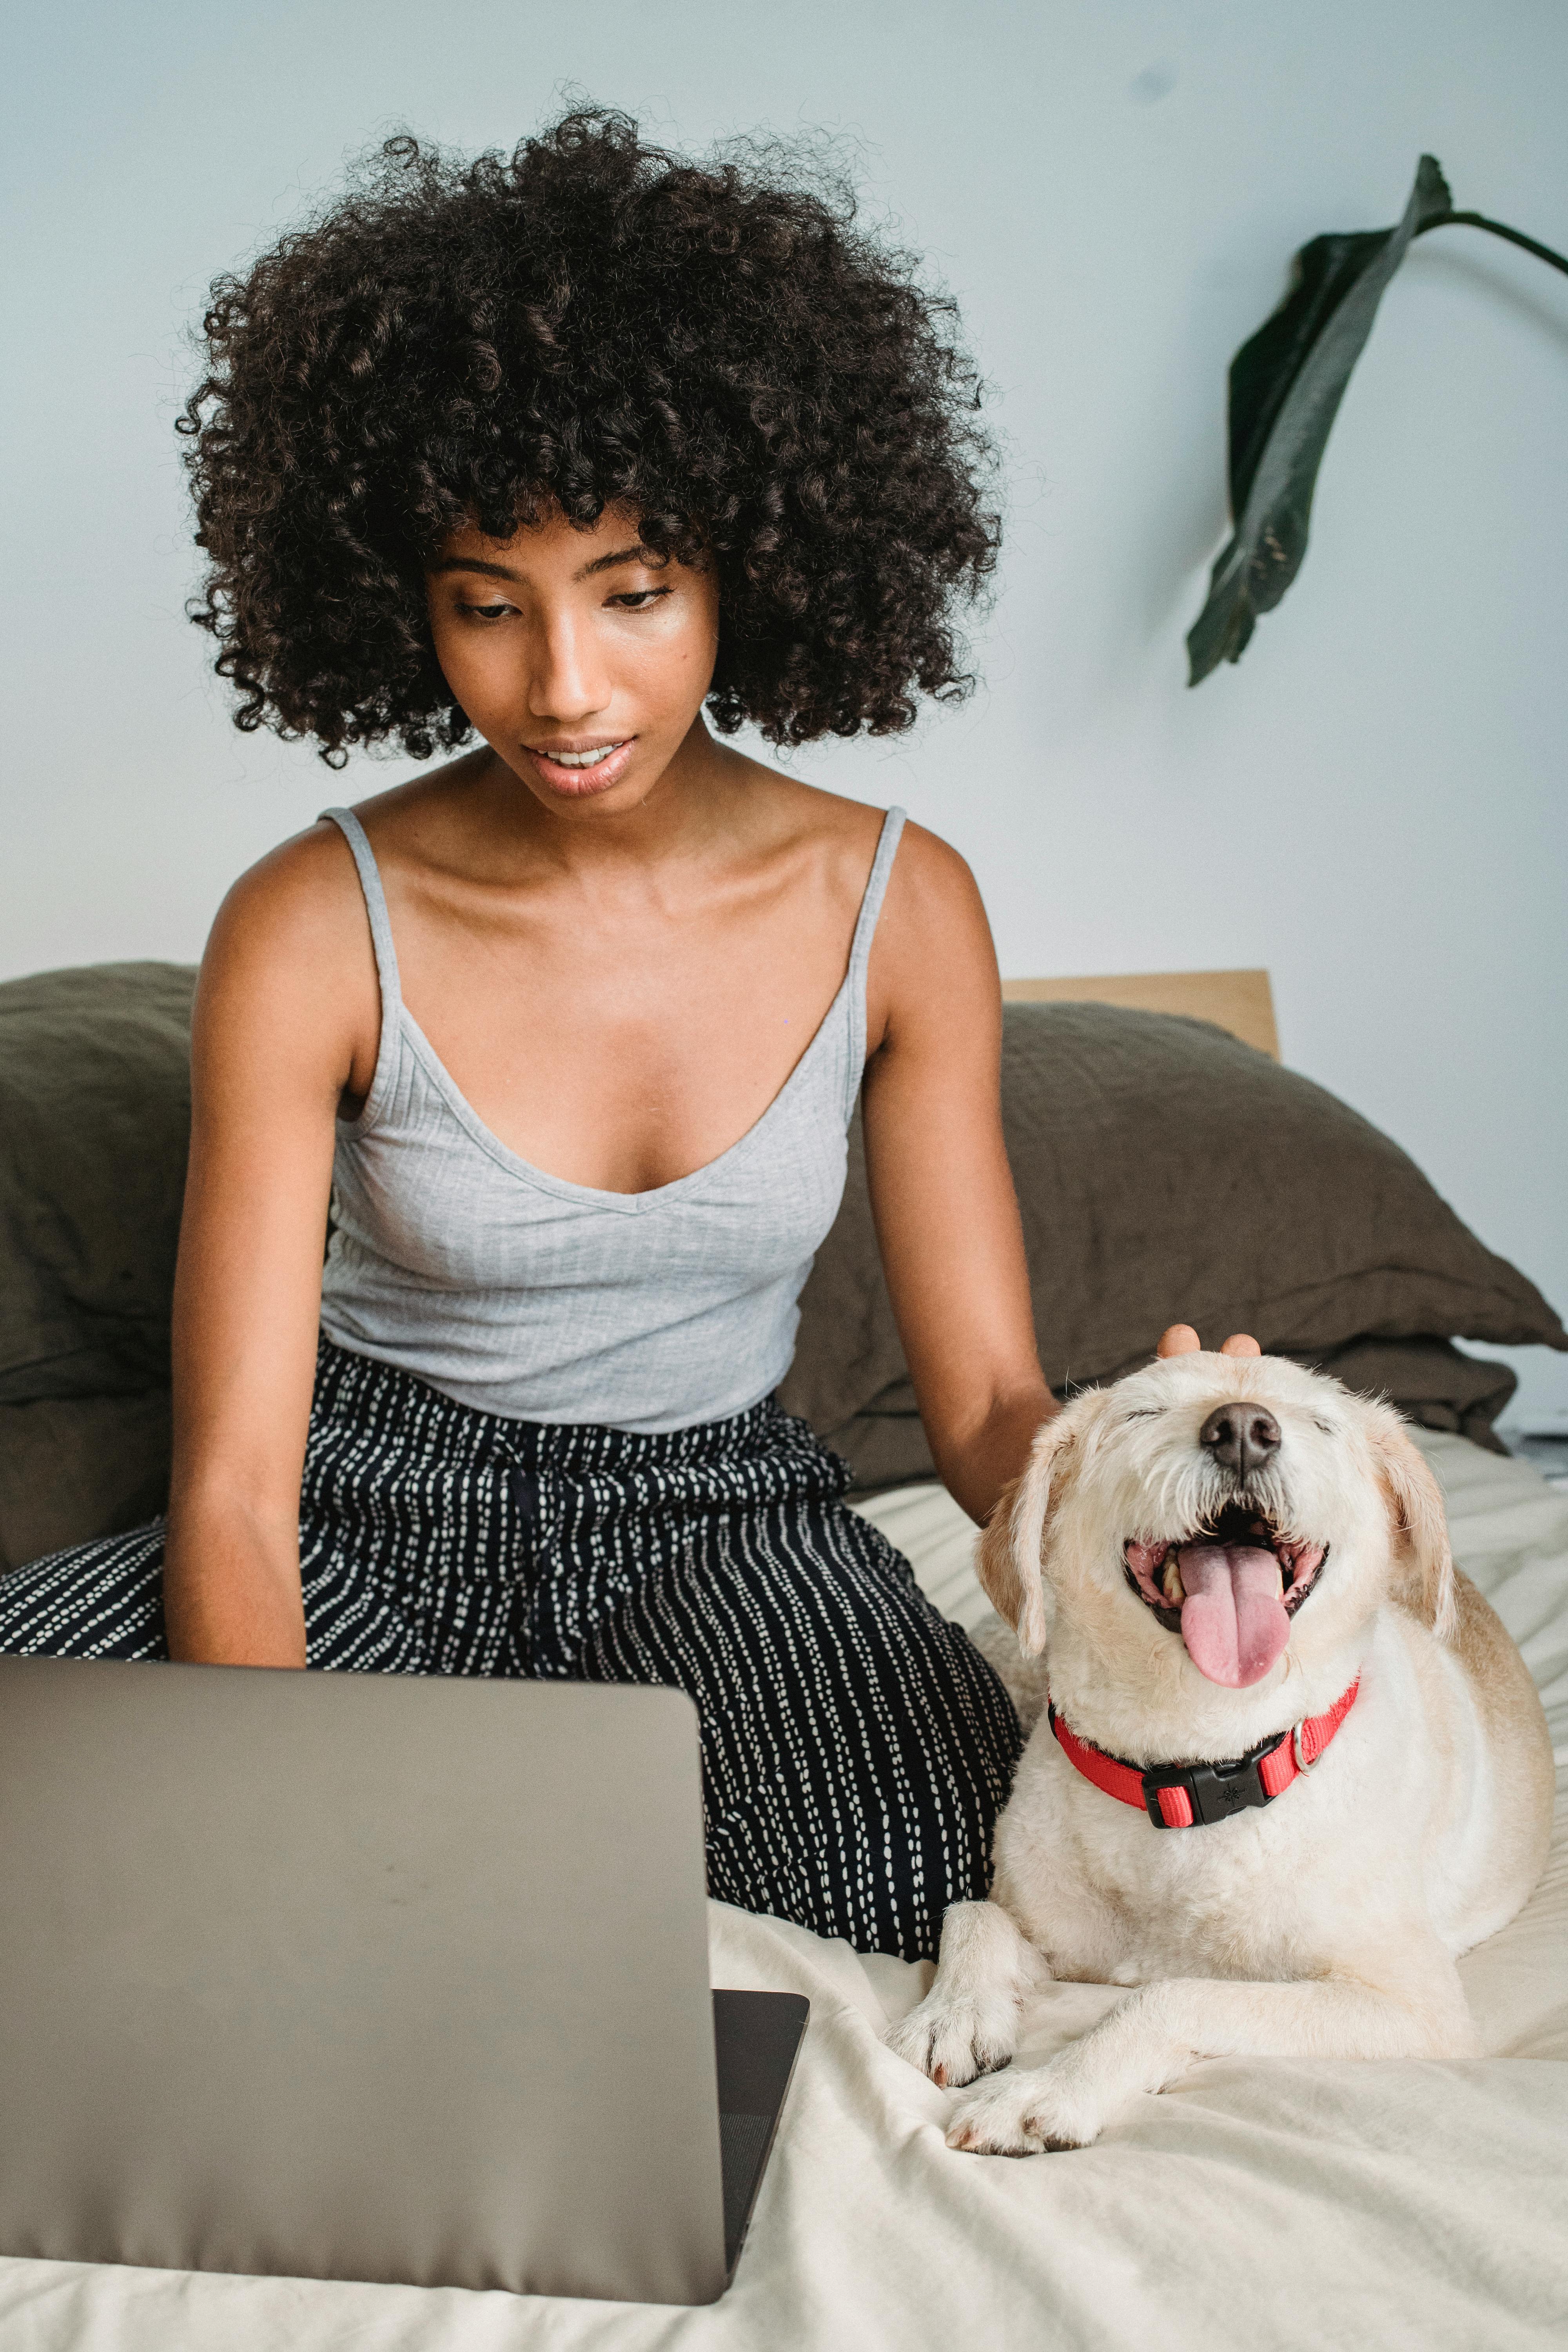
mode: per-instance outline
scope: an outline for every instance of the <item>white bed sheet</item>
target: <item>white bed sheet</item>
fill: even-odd
[[[1488,2054],[1473,2064],[1210,2062],[1083,2151],[1017,2160],[952,2155],[941,2138],[949,2098],[880,2046],[884,2025],[920,1998],[931,1973],[713,1905],[710,1940],[715,1984],[804,1991],[814,2004],[806,2042],[735,2284],[719,2305],[698,2311],[0,2260],[0,2345],[5,2352],[847,2352],[1051,2346],[1084,2352],[1258,2352],[1297,2346],[1501,2351],[1568,2343],[1568,1853],[1562,1791],[1568,1760],[1568,1502],[1527,1465],[1489,1456],[1460,1439],[1420,1436],[1446,1486],[1457,1554],[1520,1641],[1547,1702],[1559,1763],[1558,1832],[1544,1883],[1519,1921],[1462,1964]],[[973,1626],[986,1612],[968,1566],[970,1530],[939,1489],[917,1488],[881,1497],[868,1512],[901,1545],[945,1612]],[[1057,1986],[1037,2002],[1024,2055],[1040,2056],[1089,2023],[1116,1995],[1096,1987]]]

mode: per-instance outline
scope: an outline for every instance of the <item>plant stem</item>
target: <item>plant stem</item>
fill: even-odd
[[[1423,222],[1415,233],[1417,236],[1436,228],[1452,225],[1469,225],[1496,235],[1531,253],[1567,275],[1568,258],[1521,232],[1473,211],[1452,211],[1441,216]]]

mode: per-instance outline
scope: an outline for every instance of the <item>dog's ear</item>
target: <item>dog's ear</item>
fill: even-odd
[[[1061,1477],[1066,1450],[1073,1444],[1075,1432],[1068,1417],[1060,1413],[1043,1424],[1033,1441],[1029,1459],[1022,1475],[1002,1494],[978,1541],[975,1564],[978,1580],[997,1611],[1014,1628],[1025,1654],[1037,1655],[1044,1648],[1047,1629],[1041,1570],[1044,1533],[1053,1480]]]
[[[1388,1495],[1398,1547],[1404,1558],[1405,1574],[1395,1584],[1393,1597],[1430,1626],[1440,1641],[1449,1640],[1457,1625],[1454,1571],[1442,1494],[1433,1471],[1411,1439],[1400,1416],[1386,1405],[1372,1407],[1368,1427],[1373,1448]]]

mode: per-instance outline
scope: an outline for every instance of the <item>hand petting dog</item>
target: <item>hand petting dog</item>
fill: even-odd
[[[892,2048],[950,2089],[974,2084],[950,2117],[950,2147],[1001,2155],[1086,2146],[1142,2094],[1164,2090],[1204,2056],[1467,2057],[1475,2044],[1455,1959],[1515,1916],[1541,1875],[1550,1829],[1554,1774],[1543,1713],[1522,1659],[1488,1604],[1452,1564],[1437,1483],[1395,1413],[1234,1336],[1215,1353],[1174,1325],[1149,1369],[1079,1397],[1038,1431],[1027,1467],[981,1537],[977,1572],[1026,1658],[1044,1654],[1049,1690],[997,1829],[992,1897],[949,1909],[932,1991],[887,2038]],[[1038,2069],[1012,2069],[1024,2001],[1055,1977],[1133,1988],[1090,2032]]]

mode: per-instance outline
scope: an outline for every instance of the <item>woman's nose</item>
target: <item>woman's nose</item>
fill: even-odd
[[[574,617],[563,616],[549,622],[536,633],[531,647],[528,702],[531,716],[564,726],[587,720],[604,710],[611,698],[611,688],[592,629],[585,628]]]

